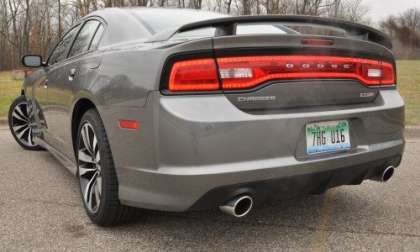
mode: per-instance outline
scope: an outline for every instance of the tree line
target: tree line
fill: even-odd
[[[66,30],[81,17],[101,8],[112,7],[128,7],[133,6],[150,7],[183,8],[202,9],[234,15],[242,15],[287,14],[310,15],[338,18],[366,24],[371,24],[368,14],[368,8],[363,4],[363,0],[0,0],[0,70],[17,68],[20,64],[20,58],[24,55],[29,53],[47,56],[49,52]],[[396,52],[402,57],[420,56],[419,50],[420,36],[420,9],[412,9],[398,16],[390,16],[380,24],[380,28],[392,36],[397,45]]]

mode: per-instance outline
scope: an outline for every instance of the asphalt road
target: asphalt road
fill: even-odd
[[[244,219],[235,219],[217,211],[185,213],[178,214],[149,211],[141,211],[138,220],[126,225],[114,228],[99,228],[90,223],[84,212],[79,195],[77,180],[68,172],[47,152],[33,152],[23,151],[14,141],[6,128],[0,128],[0,251],[35,250],[91,250],[95,249],[118,251],[127,250],[164,251],[232,250],[261,251],[277,250],[310,251],[420,251],[420,138],[412,138],[408,139],[404,161],[389,183],[365,182],[360,186],[346,186],[330,190],[325,195],[311,196],[285,201],[272,203],[256,209],[250,216]]]

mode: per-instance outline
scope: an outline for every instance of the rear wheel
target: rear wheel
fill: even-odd
[[[99,115],[95,109],[91,109],[84,114],[82,118],[78,129],[77,146],[78,174],[83,202],[87,213],[90,219],[96,224],[102,226],[109,226],[116,225],[122,222],[130,219],[135,212],[135,209],[121,205],[118,196],[118,182],[115,170],[111,152],[105,130]]]
[[[20,96],[14,101],[10,107],[8,116],[9,126],[11,132],[17,143],[22,147],[27,150],[42,150],[42,147],[34,143],[33,134],[34,123],[33,116],[33,111],[29,105],[29,103],[24,96]]]

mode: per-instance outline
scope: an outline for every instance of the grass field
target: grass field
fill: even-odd
[[[410,125],[420,125],[420,60],[416,61],[410,61],[398,61],[397,65],[398,77],[398,88],[405,100],[406,104],[406,122]],[[12,101],[16,97],[20,94],[21,81],[12,81],[10,72],[0,72],[0,117],[7,116],[7,112]]]
[[[10,72],[0,72],[0,118],[3,117],[7,116],[8,111],[10,105],[16,97],[20,95],[22,81],[16,81],[12,80]]]
[[[420,60],[415,61],[411,60],[404,61],[398,61],[397,66],[398,84],[398,88],[406,103],[406,123],[409,125],[420,125]]]

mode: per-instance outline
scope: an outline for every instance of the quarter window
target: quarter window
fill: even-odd
[[[69,57],[75,56],[79,54],[83,53],[89,50],[89,47],[93,37],[94,37],[96,31],[97,31],[98,27],[100,24],[100,22],[95,20],[90,20],[85,23],[78,35],[76,39],[70,52]]]
[[[67,58],[67,54],[76,35],[79,29],[79,26],[76,26],[68,32],[54,50],[49,59],[48,64],[52,65],[61,61]]]
[[[89,48],[89,50],[96,50],[99,46],[100,40],[101,42],[102,35],[104,31],[104,27],[101,23],[98,27],[93,39],[92,40],[91,44]]]

